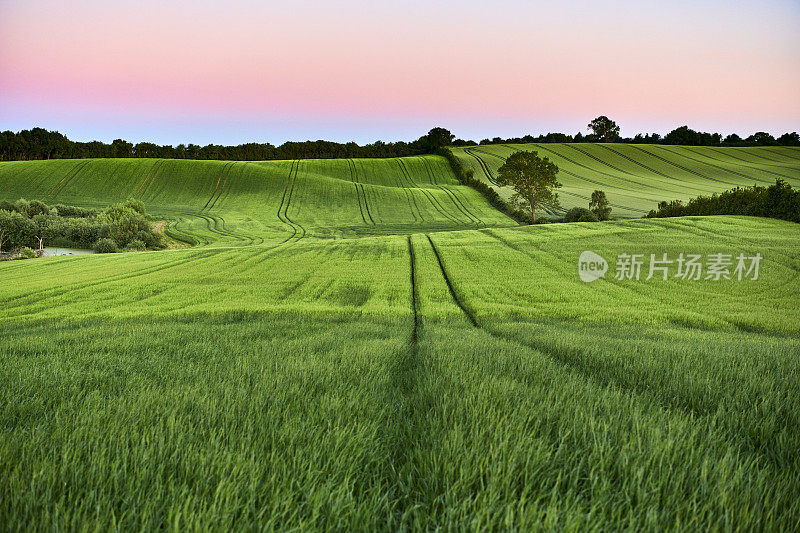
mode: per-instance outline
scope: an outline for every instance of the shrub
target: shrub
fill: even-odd
[[[23,259],[29,259],[36,258],[38,253],[31,248],[29,247],[23,247],[20,251],[20,258]]]
[[[130,209],[144,216],[148,216],[146,214],[144,203],[140,200],[131,198],[123,202],[122,206],[125,208]]]
[[[597,217],[589,209],[581,207],[575,207],[569,210],[568,210],[564,217],[564,222],[592,221],[598,221]]]
[[[28,210],[31,204],[27,200],[23,199],[18,199],[14,204],[14,208],[16,212],[24,216],[28,217]]]
[[[34,200],[29,203],[27,213],[28,217],[32,218],[38,215],[50,215],[50,207],[44,203],[38,200]]]
[[[143,241],[135,239],[128,243],[126,249],[132,251],[145,251],[147,247]]]
[[[112,239],[108,238],[101,238],[95,243],[94,250],[98,253],[117,253],[118,249],[116,242]]]
[[[61,204],[58,204],[52,207],[56,210],[58,215],[62,217],[75,218],[85,218],[97,216],[98,211],[93,209],[88,209],[75,206],[69,206]]]

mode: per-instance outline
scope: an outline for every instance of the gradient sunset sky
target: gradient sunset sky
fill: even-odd
[[[0,0],[0,130],[19,130],[37,126],[58,130],[76,140],[124,138],[134,142],[221,144],[316,139],[365,142],[415,139],[434,126],[445,126],[462,138],[510,137],[554,131],[586,133],[586,123],[603,113],[619,122],[624,136],[642,132],[665,133],[684,123],[697,130],[745,135],[761,130],[776,134],[800,130],[800,4],[797,0],[636,2],[630,1],[375,1],[254,1]]]

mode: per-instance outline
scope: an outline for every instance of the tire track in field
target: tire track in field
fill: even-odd
[[[631,145],[633,148],[658,159],[670,165],[692,174],[701,178],[734,187],[739,186],[739,184],[707,176],[696,171],[683,166],[669,159],[663,157],[655,153],[645,150],[640,147]],[[652,145],[653,147],[661,149],[673,155],[680,155],[659,145]],[[680,156],[688,159],[692,159],[685,156]]]
[[[463,210],[460,209],[458,205],[455,205],[456,209],[454,214],[450,209],[446,209],[444,204],[430,191],[427,191],[430,197],[434,199],[441,209],[441,212],[447,212],[446,216],[455,222],[460,225],[469,225],[475,223],[468,214],[466,224],[463,219],[459,217],[458,212],[465,214]],[[436,189],[443,191],[450,202],[452,203],[449,193],[448,195],[437,182],[429,166],[425,157],[417,157],[422,163],[422,165],[425,169],[431,183]]]
[[[411,306],[413,318],[413,327],[411,339],[412,346],[416,349],[418,343],[419,327],[419,318],[418,314],[419,304],[418,289],[416,269],[416,258],[411,236],[409,235],[407,239],[410,261],[411,302]]]
[[[742,162],[748,165],[763,165],[766,163],[760,163],[752,161],[748,161],[732,154],[728,154],[725,152],[714,147],[706,147],[709,149],[726,157],[732,158]],[[758,172],[768,173],[782,178],[791,179],[796,179],[796,178],[777,172],[756,167],[751,170]],[[722,159],[718,158],[712,158],[693,149],[686,146],[685,148],[698,155],[706,158],[712,161],[722,163],[726,162]],[[762,156],[757,156],[767,160],[772,161]],[[713,165],[718,168],[723,168],[716,165]],[[779,165],[770,165],[773,166],[781,166]]]
[[[144,198],[148,191],[150,187],[156,178],[158,174],[162,169],[165,163],[162,159],[161,163],[158,168],[157,168],[150,181],[147,185],[145,189],[142,194],[142,198]]]
[[[458,211],[465,215],[469,224],[476,224],[476,226],[482,225],[482,221],[478,218],[473,216],[458,200],[449,189],[443,186],[436,184],[433,175],[434,174],[426,158],[422,157],[422,161],[427,173],[430,178],[432,183],[434,183],[436,188],[443,191],[454,205]]]
[[[433,194],[425,189],[424,187],[420,187],[415,184],[415,188],[431,203],[432,207],[444,217],[452,221],[458,225],[464,225],[462,221],[454,217],[445,211],[438,202]],[[410,178],[410,174],[404,162],[397,159],[409,180],[414,184],[413,179]]]
[[[513,335],[505,334],[481,323],[456,290],[442,260],[441,256],[429,235],[426,235],[437,259],[442,276],[455,303],[475,329],[479,329],[499,340],[532,350],[543,355],[572,374],[602,388],[617,388],[635,396],[641,400],[653,401],[670,411],[701,418],[711,418],[717,411],[718,406],[714,401],[702,404],[678,394],[676,390],[663,390],[655,386],[646,374],[632,376],[639,379],[626,379],[619,371],[619,367],[616,361],[605,361],[582,347],[553,345],[537,339],[520,339]],[[741,448],[754,455],[765,458],[773,464],[780,466],[778,459],[763,451],[769,443],[764,439],[756,439],[761,442],[752,442],[752,438],[742,434],[739,428],[723,426],[723,431]]]
[[[571,145],[565,145],[604,165],[624,173],[635,177],[635,175],[620,169],[615,166],[608,163],[588,152]],[[647,184],[624,178],[618,178],[628,182],[647,187],[652,188],[658,191],[663,191],[663,190]],[[691,188],[697,191],[700,191],[706,194],[708,192],[689,185],[681,185],[681,189],[687,189]],[[714,178],[709,178],[698,173],[694,173],[709,180]],[[686,191],[678,191],[678,195],[683,193]],[[631,158],[627,158],[632,161],[636,161]],[[627,189],[635,192],[632,189]],[[585,167],[589,169],[591,167]],[[684,169],[688,171],[690,169]],[[593,171],[597,172],[599,171],[595,170]]]
[[[407,172],[407,170],[399,158],[395,158],[396,162],[397,162],[401,172],[401,176],[411,185],[411,190],[418,189],[416,184],[410,177]],[[413,202],[413,206],[419,216],[420,221],[424,222],[425,220],[417,203],[416,199],[416,195],[407,188],[406,188],[409,196]]]
[[[294,238],[298,233],[298,227],[302,234],[298,240],[306,236],[306,231],[301,225],[294,222],[288,217],[288,210],[293,192],[295,183],[299,169],[299,160],[294,160],[291,165],[281,201],[278,210],[278,216],[281,221],[289,225],[292,229],[292,234],[279,244],[282,244]]]
[[[230,187],[226,188],[227,182],[229,178],[231,171],[236,164],[236,162],[232,162],[227,168],[225,172],[223,183],[219,193],[209,206],[208,208],[209,210],[215,207],[217,203],[224,194],[226,199],[230,191]]]
[[[216,195],[226,169],[230,163],[224,163],[220,171],[215,187],[206,203],[200,211],[207,209],[209,205]]]
[[[356,187],[357,197],[360,189],[360,198],[363,198],[363,204],[364,208],[361,213],[364,223],[368,223],[364,217],[364,211],[365,209],[371,225],[376,225],[368,205],[366,193],[362,183],[359,182],[355,163],[352,158],[347,160],[351,170],[351,179]],[[359,206],[361,209],[361,201],[359,198]]]
[[[284,218],[282,213],[286,200],[287,193],[289,188],[289,184],[292,178],[293,170],[298,161],[292,161],[289,171],[289,175],[287,179],[281,200],[277,211],[277,215],[280,221],[284,224],[289,225],[292,230],[292,235],[283,242],[287,241],[294,237],[297,233],[297,227],[289,220]]]
[[[348,165],[348,169],[350,176],[350,181],[353,182],[356,193],[359,208],[363,223],[366,224],[368,223],[364,214],[364,209],[362,206],[361,198],[361,194],[355,177],[355,171],[351,159],[347,160]]]
[[[729,169],[723,166],[677,152],[663,146],[660,146],[660,148],[680,157],[702,164],[709,166],[728,173],[750,180],[758,181],[764,183],[772,183],[768,180],[745,174],[734,170]],[[723,163],[725,161],[710,158],[702,154],[698,154],[690,147],[686,146],[682,147],[687,151],[719,163]],[[764,172],[773,173],[762,169],[750,168],[751,172]],[[752,166],[753,162],[749,162]]]
[[[771,147],[763,147],[763,150],[768,151],[768,152],[785,158],[790,160],[791,161],[800,161],[800,157],[795,157],[794,155],[786,154],[778,150],[774,149]]]
[[[145,177],[137,189],[133,196],[136,199],[142,189],[148,181],[153,173],[154,169],[163,161],[161,160],[155,160],[151,166]]]
[[[425,234],[433,251],[440,268],[440,271],[447,286],[453,300],[474,328],[480,328],[477,319],[473,312],[469,309],[456,291],[449,276],[445,267],[438,249],[433,242],[430,235]]]
[[[409,190],[407,186],[404,182],[404,175],[401,168],[400,174],[396,181],[398,185],[403,191],[409,205],[410,210],[415,224],[422,221],[418,216],[418,209],[416,206],[416,202],[413,198],[413,194]],[[394,159],[397,161],[397,158]]]
[[[678,187],[678,191],[669,191],[684,194],[686,189],[692,189],[707,195],[707,190],[694,187],[677,178],[672,177],[638,161],[621,152],[603,144],[596,145],[605,149],[625,159],[634,164],[669,180],[677,182],[676,186]],[[642,184],[642,183],[631,180],[625,180],[637,184],[644,185],[662,192],[666,192],[664,187],[658,188],[653,185]],[[672,184],[663,184],[667,186]],[[627,174],[636,176],[630,173]],[[588,169],[590,167],[584,167]]]
[[[476,226],[486,226],[485,222],[477,215],[475,213],[474,209],[471,209],[469,205],[469,201],[458,195],[456,190],[453,190],[448,187],[444,186],[440,186],[445,192],[450,194],[451,197],[453,197],[454,201],[461,205],[466,211],[475,221]]]
[[[464,151],[478,162],[479,166],[482,170],[487,178],[493,185],[497,186],[496,178],[495,178],[493,173],[488,166],[484,160],[473,152],[474,148],[465,148]]]
[[[230,237],[236,240],[247,241],[251,244],[255,241],[252,238],[243,234],[236,233],[229,230],[225,227],[224,219],[220,216],[216,216],[208,213],[201,213],[192,215],[205,221],[207,229],[212,233],[225,237]],[[188,212],[187,215],[191,215]]]
[[[718,152],[727,156],[752,164],[768,164],[769,166],[773,166],[781,168],[785,168],[785,161],[780,161],[774,158],[766,157],[758,152],[764,152],[764,148],[760,147],[753,151],[742,150],[737,153],[744,154],[767,161],[769,163],[762,163],[744,160],[734,155],[733,153],[729,153],[720,147],[709,147]],[[733,152],[734,149],[729,148],[730,151]]]
[[[47,196],[48,198],[52,197],[53,198],[57,197],[75,177],[78,173],[82,172],[91,163],[91,159],[77,163],[56,185]]]

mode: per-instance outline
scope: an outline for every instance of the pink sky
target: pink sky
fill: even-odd
[[[761,129],[776,134],[800,129],[800,12],[798,2],[672,2],[650,7],[641,2],[472,2],[258,1],[195,2],[6,0],[0,3],[0,130],[42,126],[81,140],[123,138],[161,142],[229,143],[314,138],[365,141],[415,138],[437,124],[465,138],[585,131],[588,120],[602,113],[616,119],[627,136],[642,131],[666,132],[684,123],[701,130],[748,134]]]

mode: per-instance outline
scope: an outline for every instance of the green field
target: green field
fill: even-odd
[[[360,235],[408,233],[412,232],[515,225],[514,221],[495,210],[473,189],[458,184],[446,160],[438,157],[424,156],[412,158],[249,162],[133,159],[113,159],[0,162],[0,198],[40,199],[49,204],[61,203],[101,207],[128,197],[140,198],[150,211],[171,221],[170,230],[174,236],[197,244],[240,245],[262,244],[286,239],[351,237]]]
[[[23,198],[101,207],[133,195],[144,200],[149,211],[170,221],[170,233],[197,246],[165,251],[0,262],[0,434],[0,521],[7,529],[110,530],[372,529],[517,530],[793,530],[800,519],[800,242],[796,223],[744,217],[699,217],[517,226],[471,189],[457,184],[443,158],[423,157],[386,160],[312,160],[262,163],[134,160],[95,160],[0,163],[0,200]],[[762,254],[759,280],[615,280],[613,259],[621,254]],[[651,209],[656,201],[727,189],[730,185],[661,167],[643,156],[640,163],[673,177],[676,185],[643,171],[637,178],[653,185],[641,190],[599,172],[585,188],[563,173],[564,193],[605,189],[619,216],[636,216],[634,208]],[[773,171],[799,184],[800,150],[771,149],[781,164],[729,163],[730,170],[774,182]],[[585,249],[609,259],[610,274],[590,284],[579,281],[577,260]],[[495,170],[500,158],[480,155]],[[768,155],[755,148],[740,153]]]
[[[466,167],[474,169],[475,176],[490,184],[494,182],[498,169],[509,155],[517,150],[536,151],[542,156],[548,156],[559,168],[558,178],[564,187],[558,191],[563,208],[586,207],[592,192],[597,189],[604,190],[613,209],[612,216],[623,218],[638,218],[655,208],[658,201],[675,199],[686,200],[701,195],[708,195],[736,187],[746,187],[754,185],[768,186],[780,178],[795,187],[800,187],[800,149],[788,147],[752,147],[734,148],[592,143],[551,143],[547,144],[518,144],[477,146],[453,149],[454,153]],[[501,195],[507,198],[512,193],[507,189],[499,188]],[[564,210],[551,213],[558,217]]]

